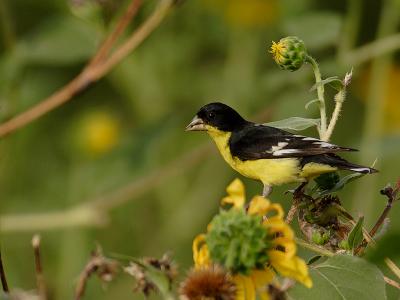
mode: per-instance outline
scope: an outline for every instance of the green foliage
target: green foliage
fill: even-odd
[[[351,250],[352,250],[356,249],[358,245],[362,242],[363,238],[363,231],[364,217],[360,217],[356,224],[351,231],[348,236],[348,244]]]
[[[348,255],[337,255],[328,259],[324,262],[318,265],[312,266],[310,272],[313,282],[313,289],[308,289],[298,284],[288,292],[290,299],[297,300],[306,300],[310,299],[317,300],[357,300],[361,299],[366,300],[382,300],[386,299],[386,290],[383,275],[379,269],[365,260],[360,258]]]
[[[340,180],[339,174],[336,172],[331,172],[333,173],[329,173],[323,174],[314,179],[317,185],[318,190],[330,190],[334,188],[335,186]]]
[[[228,211],[221,211],[219,215],[215,216],[210,224],[211,228],[206,237],[206,242],[208,246],[212,260],[219,263],[235,273],[238,272],[244,274],[248,274],[251,269],[258,268],[262,268],[268,258],[266,251],[269,246],[266,229],[261,224],[261,217],[248,215],[242,210],[231,209]]]
[[[331,188],[319,191],[317,194],[319,196],[323,196],[339,191],[344,188],[344,186],[353,181],[364,176],[366,174],[360,173],[353,173],[343,177]]]

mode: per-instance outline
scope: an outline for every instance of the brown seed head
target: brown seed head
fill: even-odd
[[[189,273],[187,277],[182,283],[180,287],[180,300],[235,300],[236,296],[236,286],[231,277],[222,267],[215,265],[209,267],[205,267],[198,269],[192,269]]]

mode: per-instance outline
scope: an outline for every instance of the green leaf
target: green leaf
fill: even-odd
[[[303,118],[299,117],[292,117],[290,118],[264,124],[265,125],[285,130],[289,130],[300,131],[314,126],[318,126],[320,123],[320,119]]]
[[[313,282],[313,287],[310,289],[305,288],[304,286],[298,285],[288,291],[289,299],[298,300],[308,299],[317,300],[357,300],[361,299],[366,300],[386,300],[386,290],[383,275],[379,269],[374,265],[358,257],[346,255],[337,255],[328,259],[324,262],[320,264],[310,268],[310,272]]]
[[[338,76],[332,76],[334,77],[329,77],[325,79],[320,81],[320,82],[314,84],[310,89],[310,91],[312,91],[316,90],[319,86],[324,85],[335,82],[335,84],[341,84],[339,85],[343,86],[342,82],[339,78],[338,80]],[[336,88],[336,85],[335,86]]]
[[[305,108],[307,110],[311,104],[316,103],[320,102],[319,101],[319,99],[312,99],[314,100],[310,100],[310,101],[306,103]]]
[[[351,250],[353,250],[362,242],[363,238],[363,228],[364,216],[360,217],[356,224],[351,231],[348,237],[348,243]]]
[[[323,196],[340,190],[343,189],[344,186],[352,181],[357,179],[365,175],[366,174],[360,173],[352,173],[342,178],[333,188],[328,190],[324,190],[316,194],[319,196]]]
[[[311,265],[318,261],[318,260],[322,258],[322,257],[321,255],[317,255],[312,257],[308,260],[307,265]]]

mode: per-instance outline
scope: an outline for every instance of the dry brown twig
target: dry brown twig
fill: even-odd
[[[80,275],[78,281],[75,291],[74,300],[80,300],[83,296],[85,292],[88,280],[92,275],[97,274],[99,278],[105,282],[110,282],[118,271],[119,265],[117,261],[107,258],[103,256],[101,248],[97,246],[97,249],[92,253],[91,257],[83,270]]]
[[[1,248],[0,251],[0,275],[3,291],[3,292],[7,294],[9,293],[9,289],[5,273],[2,257],[1,252]]]
[[[5,136],[25,126],[58,107],[69,101],[74,96],[104,76],[114,67],[142,43],[161,23],[175,3],[175,0],[161,0],[153,12],[138,29],[133,32],[124,43],[115,50],[112,54],[108,56],[111,49],[117,39],[126,28],[130,21],[137,12],[140,5],[141,0],[132,0],[131,4],[124,15],[120,20],[114,31],[107,38],[93,58],[79,75],[59,90],[33,107],[12,118],[0,125],[0,137]]]
[[[35,273],[37,285],[38,294],[42,300],[46,300],[47,298],[47,289],[44,276],[43,274],[43,270],[40,251],[40,247],[41,239],[40,235],[37,234],[33,236],[32,241],[32,245],[34,252],[35,269]]]

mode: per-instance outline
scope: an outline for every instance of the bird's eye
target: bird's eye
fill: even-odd
[[[208,118],[211,119],[215,118],[215,113],[213,112],[209,112],[208,114]]]

